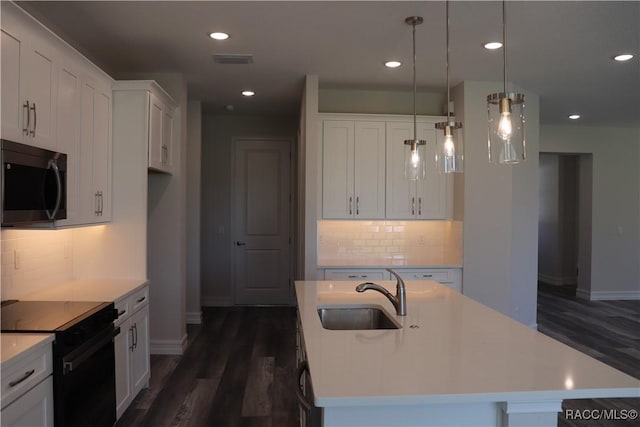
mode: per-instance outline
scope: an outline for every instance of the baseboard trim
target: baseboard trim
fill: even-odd
[[[580,299],[590,301],[591,299],[591,294],[589,291],[579,288],[577,288],[576,291],[576,297]]]
[[[201,310],[196,312],[187,312],[186,315],[186,323],[189,324],[201,324],[202,322],[202,314]]]
[[[182,355],[187,346],[187,335],[185,334],[181,340],[150,340],[150,354],[161,355]]]
[[[593,301],[618,300],[640,300],[640,291],[594,291],[590,293],[590,300]]]
[[[230,299],[226,297],[203,297],[205,296],[201,297],[201,302],[202,306],[209,307],[223,306],[222,307],[230,306],[234,305]]]
[[[548,284],[557,286],[576,285],[577,283],[577,277],[560,277],[547,275],[538,273],[538,281]]]

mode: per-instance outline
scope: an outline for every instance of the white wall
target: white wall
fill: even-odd
[[[231,166],[234,138],[282,138],[295,140],[297,136],[297,117],[281,116],[260,116],[218,115],[205,113],[202,117],[202,204],[201,277],[202,286],[201,300],[202,306],[232,305],[233,301],[231,253],[233,246],[231,231]]]
[[[465,161],[464,185],[463,290],[464,294],[529,326],[536,326],[537,273],[538,163],[538,135],[539,111],[538,97],[534,94],[525,92],[527,104],[527,124],[526,129],[528,160],[522,164],[511,166],[489,164],[487,158],[487,126],[486,95],[502,90],[499,83],[476,82],[465,82],[454,89],[454,99],[456,103],[456,118],[464,123]]]
[[[590,288],[590,299],[640,298],[640,221],[640,169],[638,165],[640,146],[640,128],[608,128],[581,126],[542,126],[541,131],[541,142],[540,149],[545,152],[574,153],[592,153],[592,209],[591,234],[592,242]]]
[[[174,175],[152,173],[148,175],[148,229],[147,233],[148,247],[147,267],[150,284],[150,316],[151,354],[181,354],[186,344],[186,196],[187,170],[187,85],[184,76],[177,74],[145,74],[144,78],[156,80],[178,104],[178,117],[179,121],[178,140],[173,142]]]
[[[197,101],[189,101],[187,115],[187,207],[186,211],[187,229],[187,242],[186,251],[187,273],[186,317],[187,323],[200,324],[202,315],[200,295],[201,295],[200,251],[201,221],[201,121],[201,103]]]
[[[318,111],[325,113],[351,113],[374,114],[397,114],[402,115],[413,114],[413,91],[374,90],[338,88],[328,88],[320,86],[318,94]],[[416,97],[416,113],[420,115],[432,115],[439,116],[447,113],[443,111],[446,103],[445,92],[417,92]]]
[[[317,243],[318,227],[317,222],[321,217],[322,202],[321,197],[322,193],[321,164],[321,130],[318,125],[318,76],[308,75],[306,77],[301,109],[301,114],[304,118],[303,122],[304,126],[301,130],[301,140],[304,146],[305,157],[303,158],[304,164],[301,168],[304,172],[304,197],[300,198],[300,203],[304,203],[304,280],[315,280],[319,278],[317,259]]]

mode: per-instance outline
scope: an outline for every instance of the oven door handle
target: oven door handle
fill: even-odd
[[[108,330],[100,334],[89,341],[84,345],[63,357],[63,375],[66,375],[79,367],[107,344],[113,340],[120,332],[120,327],[116,327],[116,328]]]

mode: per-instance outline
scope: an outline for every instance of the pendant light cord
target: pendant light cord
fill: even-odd
[[[447,96],[447,122],[451,121],[450,100],[450,93],[449,70],[449,55],[450,51],[449,46],[449,0],[447,0],[446,3],[446,74]]]
[[[507,43],[506,20],[506,2],[507,1],[503,0],[502,4],[503,36],[503,66],[504,84],[503,89],[504,93],[507,93],[507,57],[506,53],[507,49]]]
[[[413,35],[413,104],[414,126],[414,140],[418,139],[417,138],[417,133],[416,112],[416,93],[417,89],[416,82],[416,65],[415,30],[416,25],[415,21],[412,25]]]

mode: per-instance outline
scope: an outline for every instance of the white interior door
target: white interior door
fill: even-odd
[[[278,304],[289,304],[291,295],[290,282],[290,156],[291,143],[285,140],[236,140],[235,146],[234,201],[233,209],[234,241],[235,303],[245,305]]]

